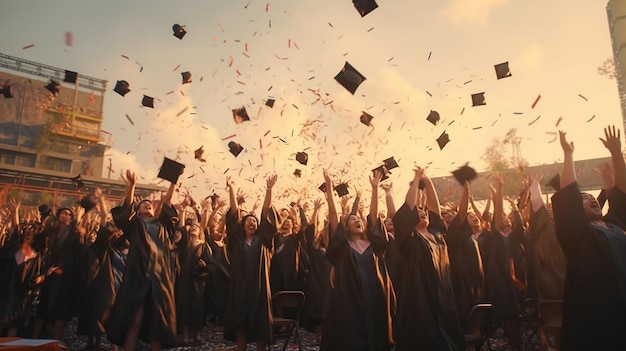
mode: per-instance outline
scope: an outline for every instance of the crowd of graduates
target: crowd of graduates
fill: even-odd
[[[160,200],[134,198],[137,176],[130,170],[125,173],[126,195],[123,202],[109,211],[103,191],[97,189],[73,208],[49,208],[45,205],[30,213],[21,212],[19,198],[9,199],[0,212],[0,335],[37,338],[46,333],[62,341],[68,321],[78,316],[78,334],[88,336],[88,350],[101,349],[104,334],[116,349],[135,350],[139,339],[149,342],[153,350],[174,346],[202,344],[201,331],[208,323],[223,324],[224,338],[235,343],[238,350],[246,350],[246,344],[255,342],[259,351],[274,343],[272,296],[280,291],[302,291],[306,296],[300,325],[314,332],[321,350],[465,350],[464,322],[476,304],[493,304],[495,324],[502,325],[512,347],[522,348],[520,318],[525,299],[562,300],[562,333],[558,338],[564,350],[626,350],[626,173],[620,131],[608,126],[601,141],[611,155],[611,162],[596,168],[604,184],[599,199],[579,190],[573,158],[574,146],[561,131],[559,136],[564,160],[557,191],[548,204],[541,190],[542,175],[525,174],[516,198],[503,195],[505,177],[493,173],[487,202],[475,203],[469,180],[465,180],[459,201],[441,204],[433,183],[422,167],[417,166],[402,202],[397,209],[391,183],[383,182],[385,169],[377,169],[370,175],[369,206],[363,204],[361,188],[336,200],[329,170],[323,171],[325,198],[302,198],[284,206],[273,201],[272,190],[280,178],[273,174],[266,179],[264,203],[245,210],[233,178],[226,177],[227,200],[213,194],[196,203],[190,194],[182,194],[180,203],[171,203],[178,184],[174,181]],[[379,197],[383,197],[386,209],[379,208]]]

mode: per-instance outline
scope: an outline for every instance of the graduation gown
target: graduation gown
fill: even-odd
[[[304,291],[306,297],[303,312],[303,326],[312,331],[314,326],[318,325],[324,321],[328,314],[330,294],[330,279],[331,265],[326,256],[326,248],[314,246],[315,233],[316,231],[315,225],[308,225],[305,231],[306,241],[305,247],[309,261],[309,272]]]
[[[556,234],[567,260],[567,269],[563,299],[563,318],[561,342],[561,350],[626,350],[626,310],[624,302],[626,294],[618,288],[618,268],[620,264],[611,253],[611,249],[606,235],[588,221],[582,203],[582,197],[577,183],[573,183],[556,192],[552,198]],[[626,211],[626,208],[609,206],[609,217],[616,211]],[[626,272],[620,272],[622,279]]]
[[[538,211],[531,213],[529,230],[534,254],[534,274],[537,292],[539,299],[557,300],[563,298],[564,286],[567,262],[562,249],[558,242],[555,231],[555,225],[546,207],[542,206]]]
[[[209,276],[209,278],[205,287],[205,307],[207,315],[217,317],[221,320],[224,320],[227,302],[229,286],[230,265],[226,252],[227,250],[225,245],[219,245],[210,238],[207,242],[212,251],[213,259],[217,265],[215,272]]]
[[[258,231],[250,245],[246,243],[244,230],[241,223],[238,223],[238,216],[229,210],[226,214],[226,226],[227,232],[226,245],[231,264],[230,269],[229,291],[224,322],[224,338],[231,341],[236,341],[236,330],[241,327],[245,328],[247,342],[263,341],[268,344],[273,344],[273,320],[271,306],[271,294],[269,277],[270,263],[274,237],[276,229],[265,217],[260,220]]]
[[[194,246],[190,243],[181,253],[180,261],[181,271],[176,283],[176,303],[178,323],[179,328],[185,326],[194,331],[199,331],[205,326],[205,304],[204,293],[206,284],[209,279],[210,275],[216,271],[217,266],[211,253],[211,250],[207,243],[203,242]],[[200,266],[198,263],[201,258],[207,266]]]
[[[341,350],[352,351],[377,350],[389,350],[393,342],[392,318],[395,313],[395,295],[384,259],[384,254],[388,244],[386,232],[379,218],[372,224],[372,219],[368,217],[367,236],[371,246],[360,256],[349,244],[341,224],[330,240],[326,255],[332,266],[332,276],[329,306],[329,312],[324,322],[321,351]],[[369,281],[369,286],[363,286],[365,281]]]
[[[139,338],[148,342],[152,340],[159,341],[166,345],[176,345],[176,313],[174,295],[174,283],[171,260],[172,245],[170,239],[174,233],[173,218],[177,216],[176,210],[164,204],[158,220],[151,218],[154,230],[150,230],[145,221],[137,216],[134,210],[134,203],[127,207],[122,206],[111,209],[116,226],[122,230],[130,245],[123,281],[120,287],[106,327],[108,339],[114,344],[122,345],[127,331],[138,309],[143,306],[144,315]]]
[[[455,301],[450,274],[450,265],[446,243],[443,239],[441,233],[445,232],[445,226],[441,217],[432,212],[429,213],[430,224],[428,228],[429,232],[436,236],[438,248],[436,254],[427,240],[413,228],[420,222],[417,208],[410,209],[405,203],[393,217],[396,238],[402,259],[402,264],[399,282],[396,287],[398,298],[398,312],[395,323],[396,331],[396,350],[464,350],[464,339],[455,305]]]

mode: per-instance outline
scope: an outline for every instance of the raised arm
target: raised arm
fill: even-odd
[[[226,181],[226,186],[229,193],[229,199],[230,205],[229,212],[234,215],[239,216],[239,211],[237,198],[235,189],[234,188],[234,184],[230,176],[227,176]]]
[[[262,207],[261,216],[260,218],[263,219],[267,218],[271,206],[272,200],[272,189],[275,184],[277,180],[277,175],[275,174],[270,176],[269,176],[266,181],[266,192],[264,202]]]
[[[626,164],[623,155],[622,156],[620,130],[613,126],[604,128],[605,139],[600,138],[605,147],[610,151],[613,170],[614,185],[625,194],[626,192]]]
[[[465,181],[463,185],[463,190],[459,205],[457,212],[459,223],[463,223],[466,219],[468,210],[469,198],[470,186],[468,181]]]
[[[395,204],[393,198],[392,189],[393,191],[393,185],[394,184],[391,183],[387,184],[381,184],[380,186],[385,192],[385,199],[387,210],[387,217],[392,219],[396,212]]]
[[[329,235],[333,235],[336,231],[338,227],[339,222],[336,208],[333,197],[332,190],[332,183],[329,175],[327,171],[324,171],[324,176],[326,192],[325,193],[328,206],[329,216]]]
[[[530,203],[533,214],[537,212],[543,207],[545,207],[545,203],[541,191],[541,186],[540,184],[541,180],[534,177],[529,178],[530,187],[529,185],[530,199]]]
[[[563,131],[559,131],[559,137],[561,146],[563,150],[564,156],[564,160],[562,169],[560,175],[560,188],[562,189],[573,183],[577,181],[577,176],[576,176],[573,158],[574,146],[573,142],[568,142],[566,138],[566,133]]]
[[[19,209],[21,204],[21,202],[14,198],[10,199],[8,203],[10,211],[11,211],[11,220],[13,227],[14,228],[18,228],[20,223],[19,213]]]
[[[374,176],[370,175],[370,183],[372,188],[370,208],[370,218],[373,222],[378,216],[378,189],[382,175],[381,171],[376,170],[373,175]]]
[[[137,177],[135,173],[128,169],[126,172],[126,176],[121,176],[126,185],[126,192],[125,197],[122,204],[123,207],[128,207],[133,203],[134,199],[134,195],[136,184]]]
[[[441,211],[439,199],[433,183],[431,179],[423,172],[422,179],[425,184],[425,189],[427,205],[429,211],[434,213],[439,216],[441,215]]]
[[[496,183],[495,186],[495,190],[493,200],[494,209],[493,220],[495,227],[494,229],[502,233],[504,224],[503,221],[504,212],[503,205],[503,187],[504,183],[501,175],[497,174],[493,176]]]
[[[109,211],[108,206],[107,206],[105,197],[102,192],[101,188],[96,188],[95,192],[94,193],[98,200],[99,204],[100,227],[102,228],[106,226],[106,224],[108,221],[108,215]]]
[[[424,170],[420,167],[416,167],[414,170],[414,177],[410,184],[409,188],[405,197],[405,203],[409,209],[415,209],[417,205],[418,197],[419,182],[422,177]]]

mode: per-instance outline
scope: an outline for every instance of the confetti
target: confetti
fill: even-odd
[[[229,62],[228,67],[232,67],[234,60],[234,58],[233,57],[229,55]]]
[[[131,124],[132,125],[134,126],[134,122],[133,121],[128,114],[125,114],[126,117]]]
[[[265,12],[268,12],[269,10],[269,5],[270,7],[269,1],[266,5],[265,10]]]
[[[563,119],[563,117],[559,117],[556,123],[556,126],[557,128]]]
[[[538,95],[537,97],[531,106],[532,109],[533,107],[533,110],[539,101],[541,97],[541,95]]]
[[[579,97],[586,101],[588,101],[588,99],[584,96],[582,94],[578,94]]]
[[[35,46],[34,44],[32,44],[22,47],[22,49],[27,49],[31,48]]]
[[[129,59],[129,57],[125,55],[122,55],[120,56],[126,59]]]
[[[426,91],[427,94],[431,97],[432,97],[432,94],[428,91]]]
[[[230,135],[224,138],[222,138],[222,142],[223,141],[236,137],[236,134],[231,134],[233,135]]]
[[[428,56],[427,60],[430,60],[432,53],[432,51],[430,51]]]
[[[177,71],[180,66],[180,64],[176,66],[173,70],[175,73],[176,69]]]
[[[535,123],[541,116],[538,116],[537,118],[532,121],[528,124],[529,126]]]
[[[589,122],[593,120],[596,116],[595,113],[591,118],[586,121],[587,122]]]
[[[65,45],[68,46],[72,46],[73,44],[73,36],[72,32],[67,31],[66,33],[65,31]]]

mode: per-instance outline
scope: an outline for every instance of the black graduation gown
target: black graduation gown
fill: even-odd
[[[277,251],[282,244],[282,249],[278,252],[274,252],[271,262],[270,271],[270,282],[272,295],[279,291],[302,291],[308,271],[308,259],[305,255],[303,248],[303,229],[297,233],[285,236],[281,234],[276,234],[274,245]]]
[[[305,303],[303,311],[303,326],[312,331],[314,326],[318,325],[326,319],[329,307],[330,291],[330,274],[332,266],[326,257],[326,250],[322,247],[318,247],[314,246],[315,233],[316,229],[314,225],[308,225],[305,231],[306,241],[305,247],[309,262],[309,272],[305,287]]]
[[[207,243],[203,242],[194,246],[190,243],[181,253],[181,271],[176,283],[176,303],[178,323],[179,328],[185,326],[194,331],[199,331],[205,326],[205,302],[204,295],[205,287],[210,275],[216,271],[217,266],[211,253],[211,249]],[[197,264],[201,258],[207,264],[204,267]]]
[[[214,241],[210,239],[207,242],[212,251],[213,258],[217,265],[216,271],[210,275],[205,288],[206,314],[223,320],[225,316],[226,307],[227,303],[229,286],[230,264],[227,257],[227,250],[225,245],[219,245]]]
[[[538,298],[551,300],[562,299],[563,295],[567,261],[556,237],[554,221],[552,219],[546,207],[542,206],[538,211],[531,213],[529,231],[532,239],[531,244],[534,254],[534,276]]]
[[[86,294],[79,318],[77,333],[80,335],[93,335],[105,333],[105,324],[109,316],[115,300],[118,286],[116,275],[121,273],[119,265],[125,265],[125,259],[110,238],[112,233],[106,228],[102,227],[99,231],[95,242],[91,245],[89,249],[93,258],[88,276],[88,282]]]
[[[445,240],[448,246],[448,250],[450,261],[451,276],[456,302],[457,309],[460,320],[464,320],[473,306],[477,304],[485,301],[483,261],[479,246],[478,241],[472,238],[472,231],[466,218],[460,226],[460,218],[456,215],[447,230]]]
[[[276,229],[265,217],[261,219],[255,239],[249,247],[245,240],[245,234],[236,214],[228,211],[226,215],[226,226],[227,232],[226,245],[231,264],[229,292],[224,323],[224,338],[231,341],[236,341],[236,330],[241,327],[245,328],[246,338],[248,342],[262,341],[268,344],[273,344],[273,320],[271,306],[271,295],[269,277],[270,264],[273,241]],[[252,262],[248,258],[253,258]]]
[[[412,210],[404,203],[393,218],[396,238],[402,257],[402,264],[399,282],[396,287],[398,298],[398,312],[395,323],[396,331],[396,350],[400,351],[405,350],[464,350],[464,339],[455,305],[455,301],[450,274],[450,266],[447,247],[440,234],[446,231],[442,218],[431,211],[429,214],[430,223],[428,230],[436,236],[439,248],[439,268],[435,267],[431,246],[423,236],[415,231],[415,227],[419,222],[419,216],[416,208]]]
[[[176,210],[167,205],[163,205],[156,227],[155,233],[150,233],[144,221],[137,216],[134,210],[134,203],[127,207],[120,206],[112,209],[113,218],[117,227],[123,231],[130,244],[123,280],[116,297],[106,328],[108,338],[113,344],[122,345],[127,331],[138,309],[143,306],[144,315],[140,334],[140,338],[148,342],[152,340],[159,341],[166,345],[176,345],[176,315],[174,295],[174,282],[171,261],[171,253],[172,245],[170,239],[174,233],[173,218],[177,216]]]
[[[380,350],[389,350],[393,342],[392,318],[395,313],[395,295],[384,259],[384,253],[388,244],[386,232],[379,218],[372,224],[372,219],[368,217],[367,229],[367,237],[371,244],[363,255],[367,255],[366,259],[371,260],[371,272],[367,272],[367,276],[371,275],[376,278],[370,281],[370,286],[363,286],[362,282],[369,277],[364,277],[355,258],[358,253],[351,248],[341,225],[330,239],[326,255],[333,267],[331,274],[332,278],[329,305],[329,312],[326,317],[323,329],[321,351],[345,350],[349,351]],[[378,296],[380,300],[372,304],[366,304],[367,296],[365,290],[371,291],[373,296]],[[367,321],[373,319],[374,326],[368,325]]]
[[[619,293],[615,266],[607,238],[604,233],[592,226],[586,216],[582,203],[582,199],[577,182],[573,183],[556,192],[552,198],[556,234],[567,260],[567,269],[563,299],[563,319],[561,343],[562,350],[626,350],[626,309],[623,302],[626,297]],[[616,211],[626,211],[618,205],[616,209],[610,202],[609,213]]]

